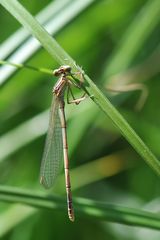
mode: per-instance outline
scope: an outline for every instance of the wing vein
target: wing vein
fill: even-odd
[[[40,181],[43,186],[44,184],[44,187],[49,188],[54,184],[55,180],[59,173],[62,165],[62,156],[63,152],[62,141],[62,134],[60,121],[59,112],[59,99],[54,94],[52,101],[50,113],[49,122],[49,126],[46,139],[44,151],[42,159],[40,174]]]

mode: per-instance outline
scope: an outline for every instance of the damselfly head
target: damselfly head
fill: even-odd
[[[67,65],[63,65],[65,66],[61,66],[60,68],[54,70],[53,72],[54,76],[58,76],[62,74],[66,74],[71,72],[71,67]]]

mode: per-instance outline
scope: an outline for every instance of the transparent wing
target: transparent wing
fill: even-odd
[[[57,176],[58,175],[62,165],[63,146],[62,143],[62,134],[60,122],[59,113],[58,114],[59,109],[59,105],[58,98],[54,96],[52,102],[51,106],[49,123],[49,127],[47,135],[46,140],[43,157],[42,160],[40,172],[40,183],[45,186],[43,187],[50,188],[53,184]]]

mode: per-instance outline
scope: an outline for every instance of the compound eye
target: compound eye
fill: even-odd
[[[71,72],[71,67],[67,65],[63,65],[65,66],[61,66],[60,68],[54,70],[53,73],[54,76],[58,76],[62,74],[69,73]]]
[[[65,73],[66,72],[70,72],[71,71],[71,67],[67,65],[63,66],[62,65],[61,70]]]
[[[71,72],[71,67],[69,66],[67,66],[66,69],[67,72]]]
[[[55,76],[59,76],[61,74],[59,70],[60,69],[55,69],[53,72],[54,77]]]

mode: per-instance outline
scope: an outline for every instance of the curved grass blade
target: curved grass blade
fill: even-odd
[[[62,140],[62,134],[60,121],[59,114],[59,103],[58,99],[54,95],[51,106],[49,123],[49,127],[46,139],[45,147],[43,156],[42,161],[40,173],[40,182],[45,188],[49,188],[54,184],[55,180],[59,173],[62,165],[62,160],[63,150],[62,145],[63,147]]]

